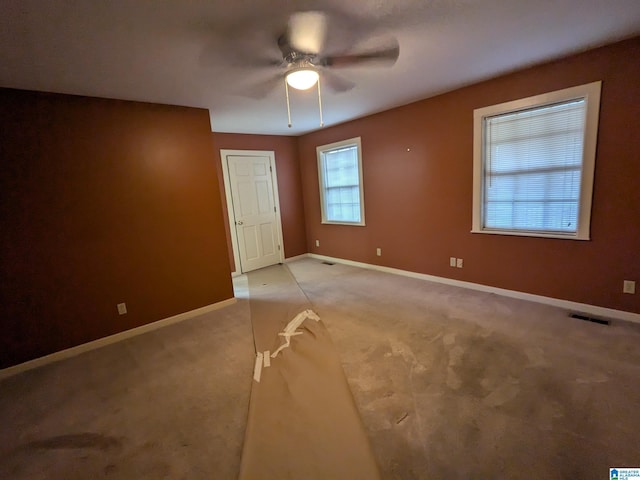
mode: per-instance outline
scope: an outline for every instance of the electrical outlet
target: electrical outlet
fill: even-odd
[[[315,243],[316,247],[319,247],[320,245],[320,244],[319,240],[316,240]]]
[[[456,258],[454,257],[450,257],[450,267],[456,267]]]
[[[381,248],[377,248],[376,250],[376,254],[377,256],[381,256]]]
[[[636,284],[635,286],[635,281],[628,280],[624,280],[623,283],[623,293],[634,294],[635,294],[635,290]]]
[[[456,267],[459,268],[463,268],[463,259],[459,258],[456,261]]]
[[[117,308],[119,315],[122,315],[127,314],[127,310],[126,303],[119,303],[118,305],[117,303]]]

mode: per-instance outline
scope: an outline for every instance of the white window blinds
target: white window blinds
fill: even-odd
[[[360,182],[358,145],[351,145],[345,147],[324,151],[321,157],[321,163],[323,182],[326,222],[362,223],[361,213]]]
[[[483,185],[483,229],[489,229],[574,234],[578,227],[585,130],[586,102],[584,98],[486,117],[483,121],[484,152]]]

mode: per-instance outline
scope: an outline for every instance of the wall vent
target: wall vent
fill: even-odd
[[[575,313],[571,313],[568,315],[572,318],[578,319],[604,325],[610,325],[610,321],[608,320],[598,318],[589,316],[587,315]]]

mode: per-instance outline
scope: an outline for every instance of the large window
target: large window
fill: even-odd
[[[480,109],[474,110],[474,196],[472,232],[535,236],[588,240],[601,82],[585,85]]]
[[[351,225],[365,225],[362,177],[361,142],[360,137],[343,141],[317,147],[322,219],[322,223],[346,224]]]

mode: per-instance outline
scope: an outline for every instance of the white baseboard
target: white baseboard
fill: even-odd
[[[506,289],[442,277],[419,273],[388,267],[386,267],[310,253],[306,257],[373,270],[445,284],[519,299],[541,303],[573,311],[611,319],[623,320],[640,324],[640,314],[587,304]]]
[[[0,380],[17,374],[32,369],[68,358],[115,343],[189,319],[236,303],[236,298],[232,298],[163,319],[95,340],[63,350],[13,366],[0,370]]]
[[[303,258],[309,258],[307,257],[311,254],[306,253],[304,254],[303,254],[287,258],[284,261],[284,263],[289,263],[294,261],[299,260]]]

